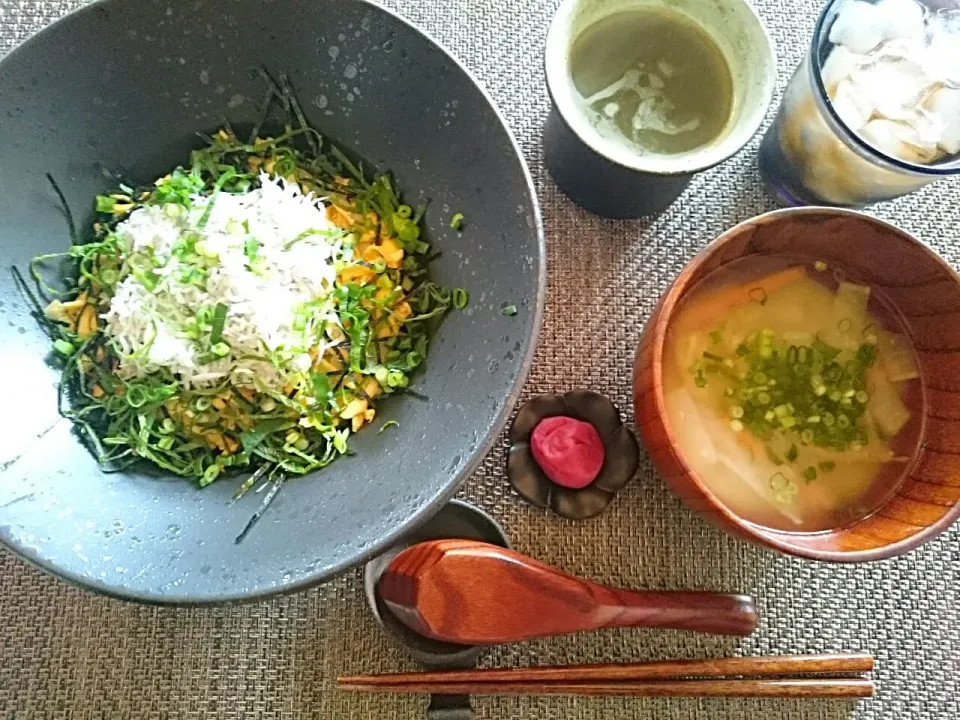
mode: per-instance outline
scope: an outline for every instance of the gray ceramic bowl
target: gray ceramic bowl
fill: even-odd
[[[407,198],[430,197],[427,232],[443,256],[433,267],[437,281],[469,290],[470,307],[443,323],[415,389],[424,399],[402,396],[383,405],[381,416],[400,422],[385,433],[364,432],[352,444],[356,454],[313,476],[289,482],[243,544],[233,542],[262,498],[251,493],[230,507],[237,481],[219,481],[206,489],[145,469],[105,476],[54,409],[57,372],[43,362],[49,346],[5,269],[0,278],[0,362],[7,380],[0,429],[0,540],[20,556],[75,583],[120,597],[159,603],[203,603],[246,600],[307,587],[375,555],[437,511],[480,461],[504,425],[531,361],[542,313],[546,257],[537,203],[526,167],[499,114],[468,72],[425,35],[397,17],[363,0],[199,0],[189,3],[104,0],[68,16],[21,46],[0,63],[0,252],[4,265],[24,266],[34,254],[62,249],[69,243],[64,218],[43,174],[57,178],[80,224],[90,222],[93,196],[109,188],[102,167],[141,181],[160,176],[200,143],[193,133],[213,131],[226,118],[237,128],[254,123],[265,88],[250,68],[288,73],[312,125],[379,168],[392,170]],[[467,217],[462,235],[447,227],[454,211]],[[516,316],[501,314],[502,304],[516,304]]]

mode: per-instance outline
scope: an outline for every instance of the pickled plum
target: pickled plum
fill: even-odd
[[[551,481],[565,488],[580,489],[589,485],[596,479],[603,465],[605,454],[603,442],[592,424],[566,416],[554,416],[542,420],[533,431],[530,443],[531,450],[535,461]]]

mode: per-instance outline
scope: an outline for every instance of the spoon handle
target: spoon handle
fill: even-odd
[[[597,598],[602,612],[608,611],[612,617],[606,627],[657,627],[728,635],[745,636],[754,631],[758,623],[758,614],[753,598],[742,595],[707,592],[669,591],[658,592],[650,591],[639,592],[598,587]],[[604,598],[609,593],[610,600]]]

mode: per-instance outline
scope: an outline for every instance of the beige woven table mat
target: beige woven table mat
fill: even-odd
[[[855,650],[873,651],[879,662],[877,698],[859,703],[548,698],[475,698],[478,718],[511,720],[678,719],[822,719],[949,720],[960,716],[960,526],[904,558],[856,567],[840,567],[783,558],[728,538],[681,507],[647,465],[603,517],[574,525],[523,505],[503,479],[504,443],[499,444],[461,494],[488,509],[504,524],[519,549],[574,573],[625,586],[735,590],[756,594],[764,620],[754,636],[738,641],[659,631],[627,630],[547,640],[497,649],[483,659],[487,665],[616,661],[731,653],[774,653]],[[252,606],[211,609],[143,608],[81,592],[0,552],[0,718],[154,719],[243,718],[422,718],[423,699],[341,694],[332,688],[336,674],[411,669],[412,664],[375,625],[365,606],[356,572],[314,590]],[[545,31],[557,0],[390,0],[387,4],[428,30],[474,70],[502,108],[530,163],[543,206],[549,251],[549,289],[546,322],[527,394],[589,386],[607,394],[625,409],[630,407],[630,364],[639,333],[659,294],[699,248],[728,226],[772,207],[761,191],[754,160],[758,138],[735,159],[696,178],[682,198],[660,217],[636,222],[605,222],[575,209],[557,190],[542,170],[540,135],[548,106],[540,60]],[[914,232],[956,264],[960,261],[960,182],[948,182],[876,208],[875,213]],[[807,43],[820,4],[814,0],[756,0],[779,54],[781,87]],[[81,2],[77,0],[0,0],[0,55]]]

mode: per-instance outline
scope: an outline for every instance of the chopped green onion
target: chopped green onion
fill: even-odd
[[[159,282],[159,277],[153,271],[145,271],[137,267],[131,266],[131,273],[149,292],[153,292],[156,288]]]
[[[248,237],[244,242],[244,253],[247,258],[249,263],[253,263],[257,256],[261,243],[256,238]]]
[[[214,464],[207,468],[203,473],[199,482],[200,486],[204,487],[210,484],[218,477],[222,469],[220,465]]]
[[[501,308],[501,313],[506,316],[515,316],[518,311],[516,306],[512,304],[504,304]]]
[[[98,195],[95,201],[95,208],[98,213],[108,214],[112,213],[116,202],[114,199],[108,196]]]
[[[788,462],[792,463],[796,461],[798,456],[798,450],[796,444],[791,444],[790,448],[789,448],[785,454],[785,457]]]
[[[807,482],[811,482],[817,478],[817,471],[815,467],[811,466],[805,469],[803,473],[803,477]]]
[[[74,354],[75,348],[73,344],[63,339],[56,339],[53,343],[54,349],[62,355],[68,357]]]
[[[211,325],[213,316],[213,309],[205,305],[200,307],[195,316],[198,324],[202,326]]]
[[[771,476],[769,483],[772,490],[779,491],[785,490],[790,485],[790,481],[782,472],[778,472]]]
[[[462,229],[463,224],[464,216],[463,214],[458,212],[451,217],[450,226],[451,228],[458,231]]]
[[[452,292],[452,304],[458,309],[464,309],[467,305],[469,301],[469,296],[466,290],[459,288],[455,288]]]
[[[862,345],[861,345],[856,354],[857,360],[863,365],[870,368],[876,360],[878,352],[877,347],[873,344],[867,343]]]
[[[233,168],[229,168],[216,180],[203,214],[196,224],[199,229],[203,229],[211,216],[217,197],[221,191],[226,182],[236,176],[236,170]]]
[[[223,303],[218,303],[213,310],[212,314],[210,338],[211,346],[219,344],[222,337],[223,332],[228,309],[227,305]]]
[[[382,427],[379,429],[378,434],[383,433],[387,428],[392,427],[399,427],[399,423],[395,420],[389,420],[384,423]]]
[[[276,407],[276,401],[272,397],[268,396],[264,396],[260,401],[259,406],[262,411],[266,413],[272,412]]]
[[[145,389],[140,385],[131,385],[127,387],[124,396],[128,404],[134,408],[140,408],[147,404],[149,398]]]

